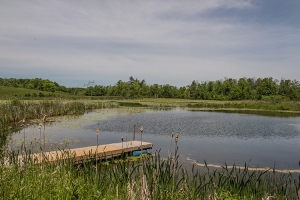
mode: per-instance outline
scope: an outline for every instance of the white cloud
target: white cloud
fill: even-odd
[[[151,83],[169,83],[175,85],[188,84],[193,80],[214,80],[226,77],[259,77],[272,76],[277,79],[283,76],[292,79],[300,79],[298,66],[300,45],[299,26],[290,23],[284,24],[271,24],[259,19],[264,17],[263,9],[254,1],[232,0],[192,1],[91,1],[31,1],[6,1],[1,3],[0,12],[0,62],[1,76],[31,76],[27,74],[37,74],[37,77],[53,79],[59,83],[65,82],[64,77],[71,82],[66,85],[71,85],[78,81],[93,79],[100,84],[114,84],[117,80],[127,78],[131,75]],[[283,67],[290,70],[282,70]]]

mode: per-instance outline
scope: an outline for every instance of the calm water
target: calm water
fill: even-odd
[[[140,132],[138,131],[140,126],[144,126],[143,141],[154,142],[154,147],[153,152],[160,149],[163,156],[167,156],[171,142],[171,136],[172,132],[179,132],[179,140],[178,144],[180,157],[184,160],[189,158],[200,163],[206,162],[212,164],[234,164],[242,165],[246,162],[253,167],[274,167],[274,163],[277,169],[299,169],[300,151],[300,117],[282,117],[262,116],[251,114],[245,114],[214,112],[192,111],[182,110],[178,109],[165,111],[143,110],[139,113],[124,111],[117,109],[106,109],[88,113],[82,116],[67,118],[68,117],[53,118],[54,122],[47,123],[45,128],[45,148],[52,149],[62,148],[67,145],[67,147],[78,147],[96,145],[95,129],[99,126],[101,131],[99,137],[99,144],[115,142],[120,142],[122,136],[125,140],[131,140],[133,136],[133,128],[135,124],[137,128],[136,139],[140,140]],[[43,135],[44,130],[40,131],[37,124],[27,127],[19,133],[14,133],[8,142],[11,148],[17,148],[24,140],[24,133],[26,146],[38,150],[40,134]],[[174,149],[174,141],[171,148]]]

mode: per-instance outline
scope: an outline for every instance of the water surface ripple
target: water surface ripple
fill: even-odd
[[[298,162],[300,158],[297,153],[300,152],[300,117],[281,117],[261,116],[249,114],[242,114],[230,113],[175,110],[161,112],[150,112],[131,115],[126,115],[116,116],[100,122],[102,130],[107,132],[132,133],[134,123],[139,129],[140,125],[144,127],[143,138],[148,141],[154,143],[156,149],[161,149],[163,153],[169,150],[171,143],[171,132],[177,132],[180,134],[179,141],[179,151],[182,156],[191,158],[199,162],[203,162],[205,160],[210,163],[219,164],[234,164],[243,164],[248,161],[252,167],[273,167],[275,163],[276,168],[298,168]],[[87,129],[93,129],[95,125],[92,124],[85,127]]]
[[[69,141],[69,148],[96,145],[95,129],[100,126],[99,144],[103,144],[121,141],[122,136],[125,142],[133,139],[133,128],[136,124],[136,139],[140,141],[141,135],[138,129],[142,126],[144,127],[143,140],[154,143],[154,149],[151,151],[160,150],[163,156],[167,156],[171,146],[172,132],[179,133],[179,154],[183,160],[191,159],[201,163],[205,161],[211,164],[234,164],[244,165],[245,161],[252,167],[273,167],[274,165],[279,169],[299,169],[300,135],[300,117],[261,116],[252,114],[229,113],[198,111],[190,111],[179,109],[161,111],[146,109],[136,112],[124,112],[119,109],[103,109],[72,118],[55,118],[54,122],[46,124],[45,136],[46,138],[46,148],[56,148],[65,141]],[[39,130],[36,125],[25,128],[27,147],[30,140],[35,140],[36,145],[39,145]],[[23,142],[23,130],[13,135],[10,141],[16,145],[18,141]],[[172,142],[172,152],[174,152],[174,142]]]

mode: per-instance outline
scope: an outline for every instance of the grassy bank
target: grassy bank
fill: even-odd
[[[83,114],[85,111],[93,109],[102,108],[115,107],[119,105],[113,102],[103,101],[82,101],[60,100],[56,100],[30,101],[14,99],[7,101],[0,101],[0,116],[1,114],[0,123],[0,131],[1,135],[6,134],[10,127],[12,128],[22,126],[27,120],[34,119],[41,119],[41,121],[46,119],[46,117],[54,116],[67,115],[72,115]]]
[[[240,168],[234,166],[230,168],[225,165],[222,169],[212,170],[208,167],[202,171],[197,170],[194,168],[188,171],[179,166],[176,154],[177,149],[175,146],[175,152],[173,157],[162,159],[158,153],[148,159],[144,159],[140,162],[130,162],[126,160],[115,162],[98,162],[97,167],[93,161],[87,162],[81,165],[74,166],[72,156],[66,161],[58,163],[54,165],[46,165],[42,166],[28,160],[23,163],[21,168],[17,160],[17,154],[9,153],[8,154],[12,166],[7,167],[2,159],[0,170],[0,196],[4,199],[164,199],[266,199],[269,197],[276,199],[298,199],[299,179],[292,176],[292,174],[282,174],[272,170],[258,171],[250,171],[247,166]]]
[[[204,100],[197,100],[175,99],[162,99],[164,98],[156,99],[147,98],[143,99],[122,100],[124,101],[119,100],[117,101],[120,105],[125,106],[132,106],[132,105],[136,106],[161,107],[181,107],[193,109],[212,110],[230,110],[234,109],[239,110],[258,110],[278,112],[296,112],[300,113],[300,102],[284,101],[279,102],[273,101],[226,101]]]
[[[190,102],[187,106],[189,108],[197,108],[216,109],[231,109],[252,110],[258,110],[279,111],[292,111],[299,112],[300,110],[300,104],[298,103],[287,102],[277,103],[258,101],[259,102],[240,102],[220,103],[221,102],[215,103],[208,103],[204,102],[191,104]]]

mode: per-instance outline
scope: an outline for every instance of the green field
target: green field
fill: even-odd
[[[22,88],[8,87],[4,86],[0,86],[0,98],[3,99],[17,98],[24,99],[28,99],[44,97],[70,97],[68,98],[76,97],[76,95],[71,95],[67,93],[61,92],[53,92],[55,93],[41,91],[39,90],[35,90]]]

